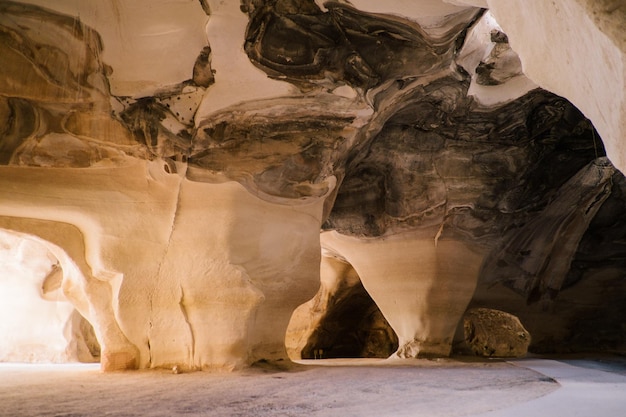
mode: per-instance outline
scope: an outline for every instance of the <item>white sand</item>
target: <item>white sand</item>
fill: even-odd
[[[547,395],[528,402],[519,403],[511,407],[484,414],[476,417],[519,417],[538,416],[561,417],[587,417],[591,416],[614,417],[626,417],[626,363],[623,359],[605,362],[601,360],[592,361],[579,359],[562,361],[530,359],[526,360],[514,361],[517,365],[532,369],[557,380],[562,387]]]
[[[287,372],[269,366],[250,369],[239,373],[219,373],[201,372],[177,374],[163,370],[116,373],[101,373],[96,365],[38,365],[0,364],[0,415],[16,417],[27,416],[146,416],[150,417],[183,415],[200,416],[466,416],[500,409],[532,400],[559,389],[559,384],[534,371],[498,361],[464,363],[450,360],[429,361],[425,360],[397,362],[393,366],[387,361],[357,360],[315,361],[319,366],[297,365]]]

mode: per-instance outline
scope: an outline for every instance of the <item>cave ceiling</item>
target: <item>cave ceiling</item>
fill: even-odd
[[[225,27],[221,38],[175,44],[186,53],[163,58],[166,75],[147,83],[120,80],[129,70],[114,57],[122,35],[84,23],[91,18],[68,14],[66,4],[55,11],[40,4],[0,1],[0,164],[25,171],[37,169],[89,171],[128,166],[131,161],[163,162],[165,172],[198,184],[219,184],[235,181],[260,200],[289,206],[324,198],[320,229],[367,241],[407,234],[425,239],[461,241],[485,254],[480,281],[490,285],[500,284],[515,291],[528,303],[555,299],[561,290],[579,282],[589,268],[624,268],[626,226],[621,222],[626,210],[624,177],[608,160],[601,136],[589,119],[567,99],[541,88],[526,76],[506,34],[486,8],[442,4],[440,15],[414,17],[391,10],[387,13],[366,2],[317,2],[305,0],[243,0],[236,8],[204,2],[184,5],[195,22],[229,21],[233,12],[246,26],[236,43]],[[233,57],[232,69],[224,65],[223,44],[236,45],[232,56],[245,54],[247,70],[255,80],[246,85]],[[125,57],[133,46],[131,40],[119,55]]]

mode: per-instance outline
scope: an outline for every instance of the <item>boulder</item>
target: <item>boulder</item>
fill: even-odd
[[[467,311],[463,318],[464,338],[467,346],[471,352],[478,356],[487,357],[522,357],[526,355],[531,341],[531,335],[524,327],[516,316],[502,311],[484,308],[475,308]]]

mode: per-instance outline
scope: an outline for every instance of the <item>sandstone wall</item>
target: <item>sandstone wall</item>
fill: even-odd
[[[518,314],[539,351],[594,345],[610,350],[623,350],[623,296],[625,187],[621,141],[624,135],[624,9],[609,2],[571,0],[561,3],[534,1],[385,2],[243,1],[112,2],[99,4],[65,0],[52,4],[36,1],[0,3],[0,227],[46,245],[60,264],[58,293],[66,298],[60,323],[70,321],[73,306],[91,325],[100,345],[103,370],[176,366],[182,369],[239,368],[261,360],[286,360],[285,335],[293,310],[314,296],[320,285],[321,252],[351,267],[399,339],[398,356],[448,355],[467,306],[496,308]],[[318,293],[319,298],[338,294],[339,274]],[[311,335],[323,312],[298,328]],[[24,282],[22,289],[40,285],[40,277]],[[587,305],[573,302],[589,288]],[[293,342],[295,351],[307,343]]]

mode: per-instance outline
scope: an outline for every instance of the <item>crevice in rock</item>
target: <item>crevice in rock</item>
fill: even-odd
[[[346,294],[342,294],[337,299],[333,298],[329,303],[328,307],[316,330],[310,336],[307,343],[301,352],[302,359],[357,358],[386,358],[395,352],[398,346],[397,336],[374,302],[360,283]]]
[[[164,263],[168,262],[169,258],[168,256],[170,249],[181,206],[181,197],[185,172],[186,172],[186,163],[181,173],[172,174],[168,173],[168,175],[175,175],[179,176],[179,180],[177,182],[176,200],[169,224],[169,230],[168,235],[162,255],[159,259],[158,266],[156,270],[155,281],[148,297],[150,306],[149,323],[149,330],[147,336],[150,362],[152,365],[153,357],[153,353],[150,347],[150,339],[154,325],[152,318],[155,314],[154,301],[155,296],[157,296],[159,289],[158,289],[160,281],[164,278],[163,273]],[[183,317],[187,321],[186,311],[182,310]],[[159,169],[166,170],[167,163]],[[181,302],[182,300],[182,285],[181,288]],[[193,331],[191,336],[193,340]]]
[[[185,305],[185,299],[184,290],[182,286],[180,286],[181,298],[180,296],[179,305],[180,309],[185,321],[188,326],[191,339],[190,354],[190,362],[194,363],[195,357],[195,347],[196,345],[195,340],[195,336],[192,324],[189,318],[186,306]]]

